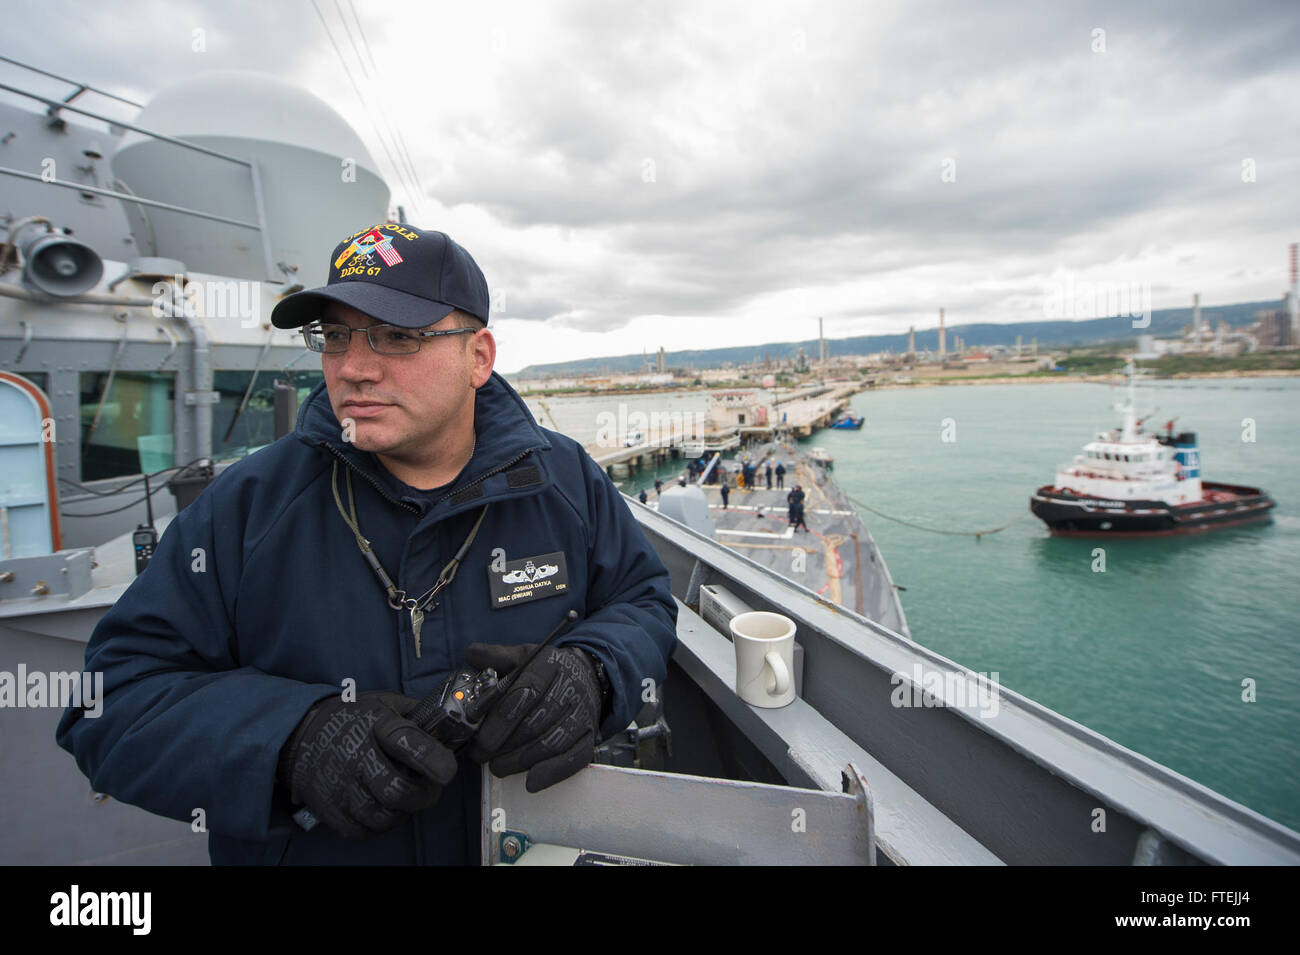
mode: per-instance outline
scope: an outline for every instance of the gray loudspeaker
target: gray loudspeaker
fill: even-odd
[[[95,251],[81,241],[56,233],[46,233],[32,236],[19,241],[19,247],[25,263],[22,278],[23,284],[50,295],[61,297],[76,296],[96,286],[103,276],[103,262]]]

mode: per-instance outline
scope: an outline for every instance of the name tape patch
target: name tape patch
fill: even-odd
[[[563,552],[556,552],[506,562],[504,572],[488,567],[488,571],[493,609],[500,609],[518,604],[567,592],[568,586],[567,566]]]

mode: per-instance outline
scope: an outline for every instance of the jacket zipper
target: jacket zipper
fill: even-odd
[[[385,499],[395,505],[419,515],[419,509],[413,505],[392,498],[377,482],[347,459],[343,454],[327,442],[322,440],[317,445],[327,450],[345,464],[348,468],[361,476]]]

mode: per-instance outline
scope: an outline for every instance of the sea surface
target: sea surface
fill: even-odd
[[[823,430],[801,444],[824,446],[835,458],[834,478],[848,494],[883,514],[930,528],[972,532],[1006,528],[977,538],[931,533],[860,511],[898,584],[914,640],[976,671],[995,672],[1006,686],[1287,826],[1300,830],[1300,427],[1300,378],[1156,381],[1138,389],[1139,412],[1153,406],[1152,425],[1176,417],[1176,429],[1198,433],[1204,479],[1264,487],[1278,503],[1272,523],[1193,536],[1140,540],[1053,539],[1028,510],[1029,495],[1097,433],[1120,424],[1111,404],[1121,393],[1103,384],[1075,383],[932,387],[864,392],[854,396],[851,408],[867,417],[861,432]],[[611,398],[545,399],[548,412],[528,401],[542,423],[591,444],[602,427],[638,412],[706,411],[706,392]],[[621,486],[628,494],[652,483],[655,474],[645,471]]]

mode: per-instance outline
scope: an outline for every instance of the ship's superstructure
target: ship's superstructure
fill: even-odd
[[[1137,415],[1135,384],[1136,376],[1131,365],[1126,399],[1116,407],[1124,415],[1121,427],[1097,434],[1072,461],[1057,470],[1056,487],[1073,489],[1077,494],[1119,500],[1159,500],[1174,506],[1197,501],[1203,496],[1195,434],[1188,432],[1158,436],[1145,432]]]

